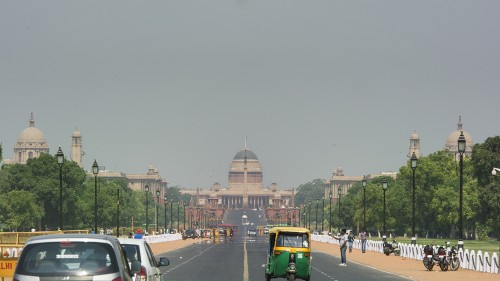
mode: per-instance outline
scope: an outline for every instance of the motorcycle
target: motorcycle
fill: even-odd
[[[458,251],[456,247],[454,246],[452,246],[449,251],[447,256],[447,260],[451,270],[454,271],[458,270],[458,269],[460,266],[460,260],[458,256]],[[446,242],[448,249],[450,245],[450,242]]]
[[[400,256],[400,251],[399,246],[396,240],[394,239],[392,244],[385,242],[383,244],[383,251],[386,256],[388,256],[392,253],[394,253],[395,256]]]
[[[449,266],[445,248],[441,246],[438,246],[437,253],[434,253],[434,250],[432,246],[428,245],[427,244],[424,248],[424,254],[423,263],[427,270],[431,271],[434,265],[439,265],[442,271],[447,271]]]

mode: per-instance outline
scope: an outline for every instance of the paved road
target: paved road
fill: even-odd
[[[266,237],[255,237],[238,236],[231,241],[230,239],[207,243],[194,244],[184,248],[167,253],[171,262],[170,266],[162,268],[167,277],[170,281],[199,280],[207,281],[216,280],[264,280],[264,270],[263,265],[266,261],[267,249]],[[313,271],[310,279],[315,281],[348,280],[410,280],[405,278],[364,266],[352,263],[345,267],[339,267],[340,260],[336,257],[318,252],[313,252]]]

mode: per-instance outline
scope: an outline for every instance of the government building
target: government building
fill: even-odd
[[[193,212],[192,216],[196,217],[200,216],[199,212],[209,214],[209,216],[223,217],[226,209],[265,209],[268,220],[269,221],[275,218],[284,224],[292,225],[297,223],[299,211],[294,205],[294,189],[288,190],[281,189],[276,183],[272,183],[269,187],[265,187],[263,183],[263,172],[262,165],[255,153],[248,148],[245,143],[244,148],[235,154],[230,164],[228,174],[228,183],[227,187],[223,187],[220,183],[214,183],[210,189],[181,190],[182,193],[191,195],[194,200],[191,204],[189,212]]]

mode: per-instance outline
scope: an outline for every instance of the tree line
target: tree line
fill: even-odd
[[[438,236],[454,238],[458,238],[459,229],[459,162],[454,160],[453,154],[447,151],[439,151],[419,158],[415,173],[415,203],[416,207],[415,224],[418,237],[434,237]],[[474,145],[471,157],[463,158],[463,239],[486,239],[490,237],[500,238],[500,175],[492,176],[492,168],[500,166],[500,136],[487,138],[484,143]],[[349,228],[359,232],[363,227],[364,206],[366,206],[366,229],[373,234],[383,233],[383,195],[382,182],[384,176],[368,180],[365,190],[365,202],[363,198],[363,190],[362,181],[349,188],[348,194],[342,195],[340,202],[340,213],[337,202],[332,207],[332,226],[335,231],[339,228]],[[399,236],[406,234],[411,237],[412,213],[413,172],[408,161],[407,165],[400,167],[396,178],[384,177],[388,182],[386,193],[386,232]],[[329,229],[329,197],[324,198],[325,183],[318,179],[299,186],[295,201],[296,206],[312,204],[310,219],[312,229],[316,224],[316,216],[321,221],[317,223]],[[316,199],[319,199],[318,216],[316,212]],[[324,209],[322,200],[325,200]],[[302,208],[306,211],[310,208]]]
[[[0,231],[28,231],[32,229],[41,230],[57,230],[59,226],[59,192],[60,188],[59,173],[60,168],[55,157],[49,154],[41,154],[40,157],[29,159],[26,165],[20,164],[3,165],[0,171]],[[98,212],[97,221],[98,228],[114,228],[117,224],[117,205],[119,201],[119,226],[126,227],[144,228],[146,221],[146,201],[149,202],[148,209],[148,222],[151,230],[155,223],[157,198],[151,193],[130,189],[124,180],[108,180],[97,177],[97,208]],[[62,166],[63,218],[63,229],[90,229],[94,227],[95,189],[94,177],[89,175],[73,161],[65,160]],[[190,196],[181,194],[178,186],[167,188],[167,205],[162,203],[158,204],[159,224],[160,228],[164,228],[165,214],[167,223],[179,220],[183,223],[183,203],[189,203]],[[170,217],[170,199],[172,199],[174,209]],[[177,207],[179,203],[181,209],[178,217]]]

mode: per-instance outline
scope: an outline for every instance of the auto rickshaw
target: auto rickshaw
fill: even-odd
[[[269,239],[268,258],[265,270],[265,275],[266,281],[270,281],[271,278],[287,278],[288,281],[293,281],[296,279],[310,280],[311,270],[311,252],[310,233],[309,229],[297,227],[274,227],[269,232]]]

